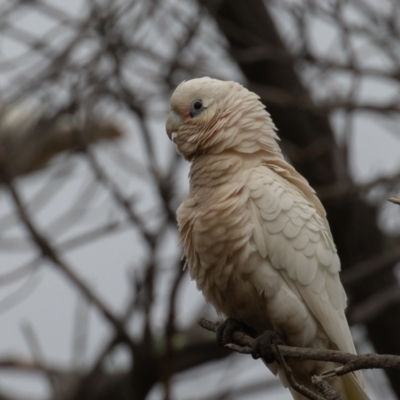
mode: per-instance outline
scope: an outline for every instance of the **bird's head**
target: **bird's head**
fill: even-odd
[[[267,137],[275,143],[276,136],[273,123],[257,95],[249,91],[239,84],[231,81],[222,81],[204,77],[182,82],[177,88],[171,98],[171,110],[166,123],[166,131],[171,140],[176,144],[178,152],[182,154],[186,159],[191,160],[198,155],[207,154],[218,154],[227,149],[248,153],[260,150]]]

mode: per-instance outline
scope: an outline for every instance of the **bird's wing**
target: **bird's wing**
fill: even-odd
[[[258,250],[263,257],[268,257],[275,268],[282,271],[281,275],[292,289],[299,294],[329,338],[337,347],[341,351],[355,353],[355,349],[344,312],[346,305],[346,296],[339,278],[340,262],[328,227],[325,218],[319,214],[314,206],[302,194],[296,187],[266,166],[261,166],[254,169],[247,184],[250,191],[249,206],[252,221],[254,225],[254,240]]]
[[[299,294],[330,340],[340,351],[356,353],[353,341],[344,312],[347,298],[339,278],[340,262],[326,219],[319,213],[315,207],[302,193],[298,188],[266,166],[261,166],[254,169],[247,182],[247,186],[249,190],[249,210],[254,227],[254,241],[259,252],[264,258],[268,257],[275,268],[281,271],[281,275],[293,292]],[[344,381],[346,389],[350,394],[354,392],[349,398],[365,399],[369,398],[364,391],[364,382],[360,370],[346,376]]]

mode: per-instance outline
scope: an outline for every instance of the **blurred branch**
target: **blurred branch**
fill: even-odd
[[[378,316],[385,310],[396,304],[400,304],[400,295],[398,291],[396,282],[394,281],[392,286],[383,288],[379,291],[374,292],[371,296],[359,303],[352,306],[348,313],[349,323],[354,324],[364,324],[369,322]]]
[[[35,271],[31,269],[29,272],[31,275],[26,278],[24,283],[18,288],[10,294],[6,296],[0,300],[0,314],[5,312],[9,310],[16,305],[19,304],[28,297],[33,292],[40,282],[41,277],[34,273]],[[10,283],[10,277],[11,281],[16,279],[17,275],[10,276],[12,273],[17,271],[12,271],[7,277],[8,283]],[[19,274],[20,273],[27,274],[26,271],[17,270]],[[18,278],[22,278],[24,276],[19,275]]]
[[[56,375],[66,373],[66,371],[61,368],[53,366],[48,363],[45,365],[41,363],[36,360],[32,362],[24,360],[17,358],[4,358],[0,360],[0,369],[13,369],[23,371],[31,372],[48,373]]]
[[[387,200],[395,204],[400,205],[400,199],[399,197],[395,197],[395,196],[390,198]]]
[[[129,344],[133,345],[130,337],[121,323],[121,321],[113,314],[102,300],[74,273],[72,268],[63,261],[49,242],[38,230],[31,219],[28,215],[17,191],[13,183],[8,178],[3,170],[3,182],[6,186],[13,200],[19,216],[22,222],[44,257],[49,259],[74,285],[90,302],[94,304],[109,322],[113,325],[116,330],[124,339]]]
[[[352,63],[347,64],[339,62],[333,59],[327,59],[320,55],[312,54],[310,48],[306,47],[306,53],[298,52],[300,53],[289,54],[286,52],[281,52],[275,48],[264,45],[262,46],[255,46],[239,50],[234,50],[232,53],[233,57],[240,63],[250,63],[258,61],[272,60],[284,63],[291,63],[304,61],[324,70],[332,71],[333,70],[347,72],[357,75],[368,76],[400,80],[400,70],[389,70],[367,67],[360,67]]]
[[[280,106],[293,107],[297,109],[304,110],[317,115],[338,110],[358,112],[372,112],[381,114],[400,113],[400,103],[396,100],[383,103],[364,102],[352,100],[347,97],[345,98],[332,98],[316,103],[310,100],[308,96],[295,95],[288,91],[259,84],[249,84],[249,88],[260,96],[263,102]]]
[[[154,248],[156,238],[149,232],[144,223],[135,213],[132,208],[132,201],[125,198],[121,191],[113,181],[109,178],[104,170],[98,162],[93,152],[89,148],[86,152],[88,161],[92,169],[95,176],[100,183],[109,190],[115,201],[124,211],[132,224],[139,229],[140,233],[142,234],[150,248]]]
[[[35,363],[45,365],[43,352],[38,338],[32,326],[29,322],[25,321],[21,326],[21,330],[31,352],[33,359]],[[54,376],[46,371],[46,376],[50,386],[54,389],[56,384],[54,378]]]
[[[350,266],[341,272],[341,280],[344,285],[348,287],[353,287],[360,284],[364,279],[371,278],[375,274],[379,272],[381,273],[386,270],[391,270],[396,263],[400,260],[400,248],[395,248],[393,249],[387,250],[381,254],[371,257],[366,260],[354,265]]]
[[[34,172],[45,167],[52,157],[64,151],[76,151],[87,145],[103,140],[113,140],[122,136],[122,132],[114,125],[92,117],[85,117],[77,115],[63,114],[50,118],[39,116],[33,111],[25,110],[20,106],[13,106],[3,112],[0,128],[0,163],[7,172],[8,179]]]
[[[165,327],[164,335],[166,342],[166,346],[165,355],[162,366],[162,371],[163,375],[162,380],[164,384],[165,391],[164,400],[170,400],[170,382],[172,375],[174,360],[174,350],[172,342],[176,329],[175,321],[176,315],[176,302],[179,286],[184,275],[184,261],[182,260],[177,263],[178,269],[172,284],[168,301],[168,315]]]

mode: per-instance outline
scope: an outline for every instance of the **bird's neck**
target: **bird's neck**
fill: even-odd
[[[206,189],[213,189],[228,184],[241,181],[249,170],[262,164],[264,156],[261,152],[250,154],[242,154],[232,150],[227,150],[219,154],[202,155],[195,158],[192,163],[189,175],[191,190]]]
[[[219,154],[217,155],[202,155],[195,158],[192,162],[189,175],[191,189],[196,191],[201,188],[207,188],[212,189],[228,183],[234,180],[241,171],[243,166],[243,162],[240,157],[224,154]]]
[[[249,154],[231,150],[226,150],[218,154],[206,155],[197,156],[193,159],[189,175],[190,183],[190,189],[192,193],[200,191],[206,196],[216,189],[223,185],[236,184],[242,185],[253,168],[263,165],[271,169],[299,189],[303,194],[317,209],[322,216],[326,215],[325,211],[321,203],[308,183],[292,166],[285,161],[280,152],[276,157],[274,154],[264,150]]]

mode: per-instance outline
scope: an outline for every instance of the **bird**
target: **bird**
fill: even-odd
[[[307,181],[284,157],[278,143],[277,130],[269,114],[257,95],[236,82],[203,77],[184,81],[178,85],[171,97],[171,109],[166,122],[166,130],[178,153],[191,163],[189,174],[189,192],[177,211],[179,237],[190,274],[207,301],[214,306],[218,314],[247,327],[258,335],[273,331],[290,346],[337,350],[357,354],[345,314],[347,298],[339,277],[341,266],[323,205]],[[369,400],[361,371],[327,380],[334,390],[346,400]],[[311,377],[338,366],[331,362],[287,360],[296,381],[313,392]],[[295,400],[301,400],[306,398],[291,387],[281,366],[273,359],[267,365],[289,390]]]

